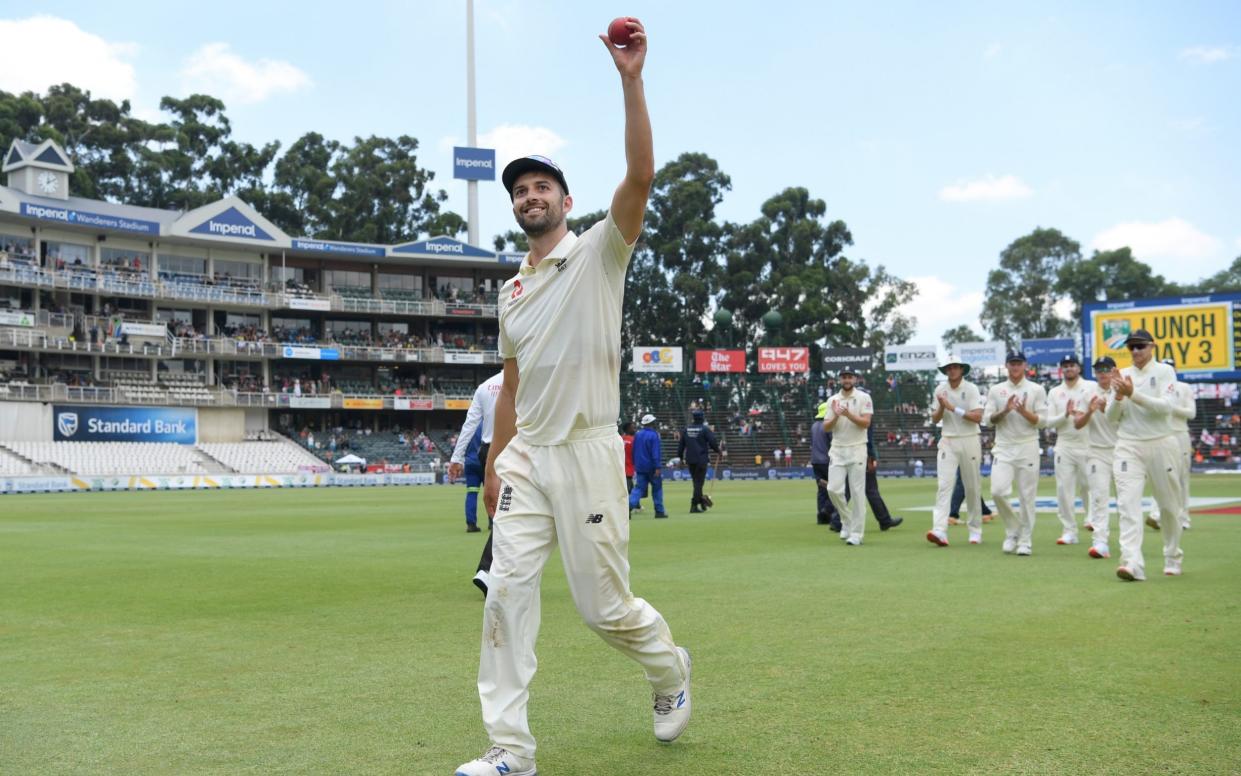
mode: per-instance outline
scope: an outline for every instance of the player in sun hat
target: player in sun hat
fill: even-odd
[[[540,624],[540,579],[551,550],[558,546],[573,601],[587,625],[613,647],[640,665],[653,693],[653,731],[658,741],[671,742],[684,731],[691,713],[689,652],[677,645],[666,622],[655,608],[629,591],[629,524],[625,490],[623,443],[614,426],[620,411],[619,385],[622,308],[626,273],[641,227],[655,172],[653,142],[642,77],[648,41],[640,21],[630,20],[630,44],[620,49],[601,36],[619,73],[624,97],[625,174],[603,219],[578,236],[568,231],[565,217],[574,207],[563,173],[549,160],[523,156],[501,174],[518,224],[529,239],[530,249],[516,273],[499,292],[499,351],[505,375],[498,401],[484,494],[487,507],[493,514],[494,555],[483,620],[478,686],[484,726],[492,744],[482,756],[458,767],[456,776],[535,776],[535,741],[528,722],[529,687],[536,669],[535,642]]]
[[[1043,426],[1056,432],[1054,460],[1054,468],[1057,490],[1058,513],[1063,532],[1057,541],[1057,545],[1073,545],[1079,542],[1075,510],[1075,501],[1079,492],[1086,494],[1090,438],[1089,430],[1076,424],[1078,416],[1084,413],[1097,388],[1095,382],[1081,377],[1081,362],[1074,353],[1063,355],[1059,363],[1064,380],[1049,391]]]
[[[947,533],[950,503],[959,471],[965,490],[965,503],[969,510],[969,544],[979,544],[982,540],[982,517],[977,507],[981,502],[981,449],[979,435],[983,414],[984,403],[976,384],[964,379],[970,370],[970,364],[949,354],[939,365],[939,371],[948,377],[947,383],[936,388],[932,423],[942,423],[942,432],[937,455],[937,492],[932,529],[927,534],[927,541],[942,547],[949,546]]]
[[[1143,528],[1141,501],[1145,484],[1149,481],[1163,513],[1177,517],[1183,506],[1179,467],[1181,449],[1170,422],[1176,378],[1173,368],[1154,360],[1154,339],[1147,330],[1138,329],[1127,336],[1125,346],[1131,353],[1133,365],[1123,369],[1115,385],[1115,398],[1107,404],[1107,418],[1118,424],[1113,473],[1116,485],[1119,510],[1121,561],[1116,573],[1123,581],[1145,581],[1144,560],[1142,552]],[[1183,552],[1180,547],[1182,527],[1179,519],[1165,519],[1162,524],[1165,575],[1178,576],[1182,574]]]

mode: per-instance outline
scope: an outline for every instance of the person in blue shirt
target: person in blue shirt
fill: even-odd
[[[705,415],[702,409],[694,408],[691,413],[692,419],[691,424],[683,428],[680,437],[677,456],[686,464],[691,474],[693,485],[690,513],[695,514],[703,512],[712,505],[709,498],[703,494],[703,484],[707,471],[711,451],[721,455],[721,448],[712,431],[705,423]]]
[[[631,511],[638,508],[642,497],[644,497],[649,483],[655,508],[655,518],[668,518],[664,508],[661,471],[662,456],[659,432],[654,428],[655,416],[649,413],[640,418],[642,427],[634,437],[633,452],[635,475],[635,483],[629,497],[629,507]]]
[[[482,429],[481,424],[476,430],[466,449],[464,471],[466,481],[465,516],[467,524],[467,532],[477,532],[481,530],[477,524],[477,505],[479,492],[484,478],[484,465],[479,458],[479,450],[482,443]]]

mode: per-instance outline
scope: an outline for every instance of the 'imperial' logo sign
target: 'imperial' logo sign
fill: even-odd
[[[231,207],[189,231],[192,233],[203,234],[229,238],[256,239],[261,240],[274,241],[273,237],[240,212],[235,207]]]

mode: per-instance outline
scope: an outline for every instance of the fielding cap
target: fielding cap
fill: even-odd
[[[548,173],[560,183],[567,196],[569,192],[565,176],[561,170],[553,161],[546,157],[538,155],[531,155],[516,159],[509,163],[502,172],[502,181],[512,200],[513,188],[518,178],[524,173],[539,171]]]
[[[1011,351],[1007,354],[1006,363],[1020,362],[1025,363],[1027,359],[1023,351],[1018,350],[1016,351]]]
[[[1150,332],[1144,329],[1138,329],[1130,334],[1126,339],[1124,343],[1125,347],[1131,344],[1153,344],[1154,340]]]
[[[1109,356],[1104,356],[1095,360],[1092,366],[1095,369],[1115,369],[1117,365],[1114,359]]]

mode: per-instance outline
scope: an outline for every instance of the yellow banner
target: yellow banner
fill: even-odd
[[[471,404],[471,400],[467,399],[445,399],[445,408],[452,410],[468,410]]]
[[[383,409],[383,400],[377,398],[373,399],[359,398],[345,398],[343,401],[343,408],[350,409],[370,409],[374,410]]]
[[[1119,310],[1101,310],[1091,312],[1095,358],[1111,355],[1120,367],[1132,365],[1132,360],[1123,343],[1132,331],[1145,328],[1155,339],[1156,360],[1172,359],[1178,371],[1231,371],[1234,367],[1232,303],[1225,301],[1167,307],[1137,307]]]

